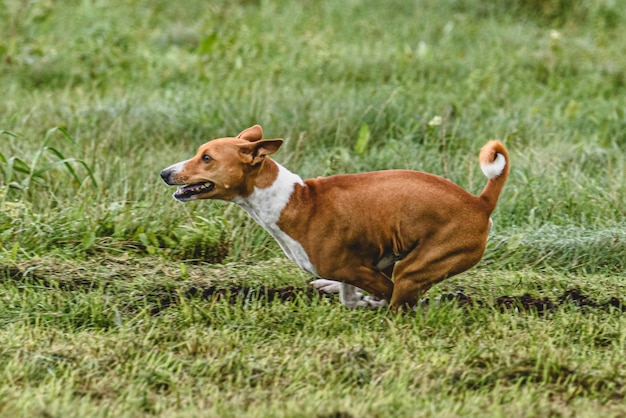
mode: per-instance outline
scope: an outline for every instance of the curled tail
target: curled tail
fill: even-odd
[[[480,167],[484,174],[488,177],[488,181],[479,197],[485,204],[489,213],[493,212],[502,189],[505,183],[509,173],[509,158],[507,150],[502,143],[496,140],[490,140],[482,148],[480,152],[479,159]]]

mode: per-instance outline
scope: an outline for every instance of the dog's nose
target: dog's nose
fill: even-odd
[[[160,172],[161,179],[162,178],[165,183],[169,184],[169,179],[171,172],[170,170],[166,169],[165,169]]]

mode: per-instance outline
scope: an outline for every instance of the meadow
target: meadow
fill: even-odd
[[[0,416],[57,417],[205,416],[210,417],[429,417],[626,416],[626,294],[626,37],[626,9],[612,0],[419,0],[273,1],[126,0],[2,1],[0,8]],[[483,261],[471,270],[437,285],[427,295],[429,301],[412,313],[345,309],[334,296],[319,295],[307,285],[312,278],[286,259],[277,244],[240,209],[223,202],[177,203],[159,176],[160,169],[193,155],[200,144],[215,137],[231,136],[258,122],[266,136],[286,139],[275,159],[303,177],[396,168],[423,170],[446,177],[475,194],[486,182],[477,164],[478,151],[487,139],[500,138],[510,150],[511,173],[493,217],[495,223]]]

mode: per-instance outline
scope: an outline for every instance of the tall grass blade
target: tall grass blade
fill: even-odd
[[[80,178],[74,169],[71,163],[76,163],[82,166],[86,171],[88,176],[91,180],[96,188],[97,186],[97,182],[95,178],[91,169],[84,161],[73,158],[66,158],[61,152],[56,149],[51,147],[47,147],[46,150],[49,151],[58,157],[59,159],[37,171],[34,175],[41,175],[47,171],[57,166],[62,165],[64,166],[76,182],[78,185],[83,184]]]

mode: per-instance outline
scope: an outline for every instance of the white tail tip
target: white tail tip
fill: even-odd
[[[493,162],[484,164],[480,164],[481,169],[484,174],[490,179],[496,178],[501,175],[507,163],[505,158],[501,153],[497,153],[496,157]]]

